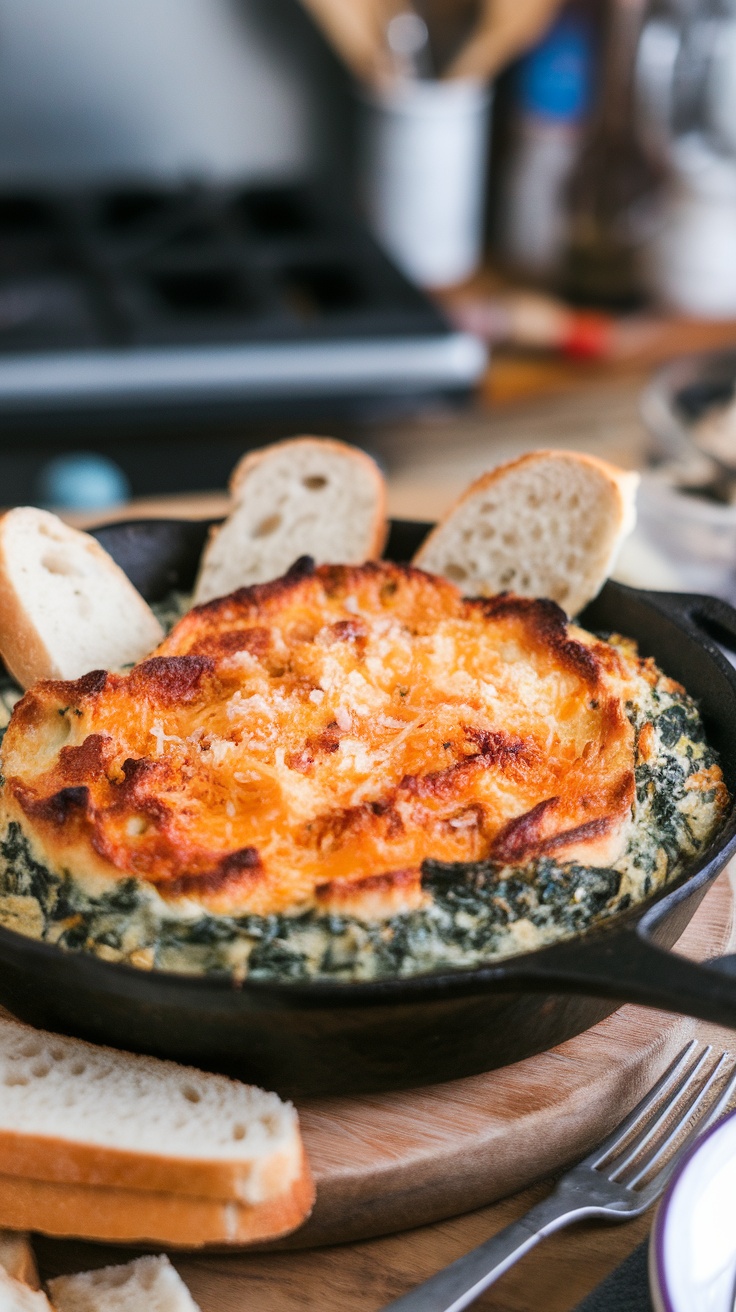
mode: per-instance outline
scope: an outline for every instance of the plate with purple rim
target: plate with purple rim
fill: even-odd
[[[676,1171],[659,1206],[650,1238],[649,1259],[650,1289],[655,1312],[733,1312],[736,1289],[736,1115],[735,1111],[728,1114],[699,1138]]]

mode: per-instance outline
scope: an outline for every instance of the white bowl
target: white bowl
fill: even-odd
[[[677,1169],[658,1209],[651,1235],[649,1251],[650,1290],[656,1312],[733,1312],[736,1283],[736,1112],[731,1112],[701,1137]]]

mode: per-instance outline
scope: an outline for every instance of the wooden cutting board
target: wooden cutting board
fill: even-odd
[[[317,1203],[310,1221],[281,1247],[305,1248],[389,1233],[468,1212],[550,1175],[597,1144],[635,1103],[697,1029],[694,1021],[627,1005],[594,1028],[555,1049],[499,1071],[421,1090],[361,1097],[304,1101],[299,1108],[304,1136],[317,1183]],[[264,1307],[281,1306],[271,1280],[284,1278],[285,1254],[252,1251],[245,1253],[171,1254],[204,1312],[240,1307],[239,1292],[262,1286],[273,1291]],[[678,945],[678,950],[700,960],[734,950],[734,898],[727,873],[715,884]],[[123,1261],[120,1248],[38,1239],[36,1247],[45,1276]],[[308,1306],[319,1306],[318,1290],[304,1290]],[[294,1252],[295,1276],[305,1261]]]
[[[552,1050],[500,1070],[433,1087],[391,1094],[303,1101],[299,1107],[303,1133],[317,1183],[317,1202],[310,1221],[289,1241],[290,1246],[305,1247],[392,1232],[469,1211],[518,1190],[581,1156],[602,1139],[646,1091],[693,1032],[693,1020],[627,1005],[595,1027]],[[734,894],[727,874],[719,878],[681,939],[678,950],[700,960],[731,951],[734,941]]]

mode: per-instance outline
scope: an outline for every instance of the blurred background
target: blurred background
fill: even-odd
[[[31,0],[0,0],[0,505],[32,501],[92,520],[135,512],[213,514],[224,508],[228,472],[245,449],[300,430],[343,436],[372,450],[389,472],[393,514],[433,518],[474,474],[509,455],[540,444],[593,450],[644,470],[640,528],[620,568],[634,582],[736,593],[736,0],[368,0]]]

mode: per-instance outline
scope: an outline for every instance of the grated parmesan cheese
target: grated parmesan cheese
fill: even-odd
[[[346,707],[340,705],[336,708],[335,715],[335,719],[339,728],[344,732],[350,730],[352,726],[352,721],[351,716]]]

